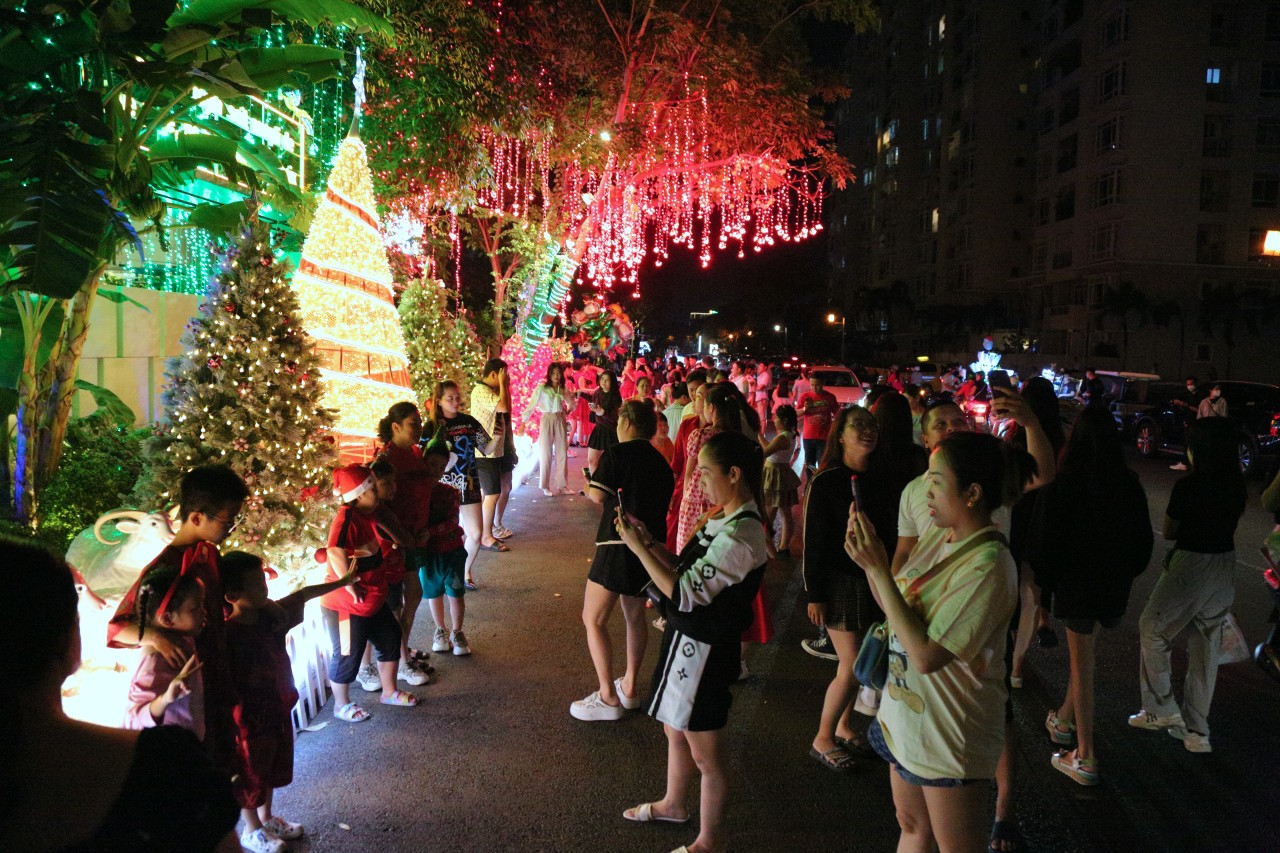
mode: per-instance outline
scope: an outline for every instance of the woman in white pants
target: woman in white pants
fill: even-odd
[[[569,404],[566,399],[563,366],[553,362],[548,368],[544,382],[538,385],[533,392],[533,403],[541,414],[539,433],[539,484],[545,496],[570,493],[567,487],[568,449],[567,417]]]

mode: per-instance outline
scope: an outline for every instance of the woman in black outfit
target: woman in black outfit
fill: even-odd
[[[7,730],[0,742],[0,783],[6,795],[0,801],[0,850],[61,851],[68,853],[147,853],[201,851],[240,852],[233,830],[239,815],[229,781],[214,770],[193,732],[168,725],[140,731],[110,729],[69,719],[61,707],[61,685],[81,664],[76,590],[70,570],[61,559],[39,547],[12,539],[0,539],[0,564],[23,571],[23,582],[0,586],[0,624],[6,625],[6,642],[0,645],[0,707]]]
[[[1076,735],[1077,749],[1055,753],[1052,765],[1082,785],[1097,785],[1099,780],[1093,733],[1094,705],[1095,627],[1116,628],[1126,609],[1133,580],[1146,568],[1154,542],[1145,493],[1137,475],[1125,464],[1121,440],[1111,413],[1102,405],[1091,405],[1080,414],[1064,453],[1056,479],[1040,490],[1030,531],[1030,564],[1045,601],[1051,604],[1054,616],[1065,623],[1071,673],[1064,702],[1045,721],[1052,740],[1066,747]]]
[[[594,416],[594,427],[588,440],[588,470],[594,471],[604,451],[618,443],[617,428],[618,413],[623,401],[617,386],[617,379],[611,371],[602,371],[598,378],[598,387],[593,394],[589,406]]]

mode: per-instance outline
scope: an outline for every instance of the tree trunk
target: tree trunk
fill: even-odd
[[[49,391],[40,422],[36,459],[36,488],[41,489],[51,480],[58,467],[63,453],[65,433],[69,420],[80,358],[87,338],[90,311],[106,266],[104,261],[92,272],[80,290],[69,302],[56,352],[50,354],[51,380],[48,385]]]
[[[38,369],[37,362],[44,323],[55,300],[47,299],[42,306],[35,302],[41,298],[24,292],[14,294],[22,322],[24,338],[23,361],[17,388],[17,418],[13,483],[13,503],[14,519],[23,525],[33,526],[37,517],[37,464],[35,440],[39,423],[43,397],[41,383],[44,372]]]

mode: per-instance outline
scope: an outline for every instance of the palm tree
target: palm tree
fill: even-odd
[[[1120,320],[1122,330],[1121,369],[1125,370],[1127,363],[1129,336],[1129,317],[1135,317],[1141,325],[1150,317],[1150,302],[1146,294],[1131,282],[1121,282],[1113,286],[1106,286],[1098,306],[1099,313],[1104,317],[1114,317]]]

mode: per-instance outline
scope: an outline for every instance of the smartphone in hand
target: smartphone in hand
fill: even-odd
[[[858,512],[862,512],[861,503],[862,503],[858,478],[858,474],[852,474],[850,478],[850,483],[854,509]]]

